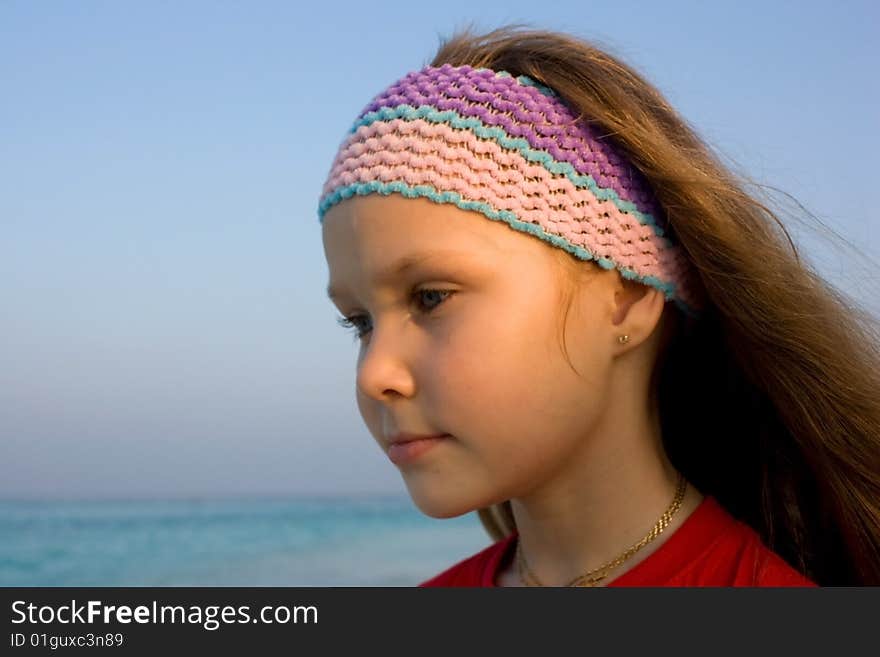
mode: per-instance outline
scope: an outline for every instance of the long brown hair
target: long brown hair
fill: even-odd
[[[585,39],[564,33],[507,26],[480,35],[465,27],[441,43],[431,65],[467,65],[527,75],[556,91],[577,114],[615,142],[652,184],[667,217],[669,230],[696,266],[708,308],[697,322],[664,313],[664,329],[667,333],[651,379],[659,405],[664,445],[672,463],[703,493],[714,496],[731,514],[754,528],[769,547],[819,585],[880,585],[880,321],[801,261],[798,250],[777,214],[744,189],[748,179],[729,170],[659,92],[629,65]],[[492,540],[500,539],[516,529],[509,501],[477,511]]]

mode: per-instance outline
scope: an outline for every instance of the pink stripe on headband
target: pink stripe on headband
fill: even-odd
[[[542,166],[528,162],[518,151],[505,151],[496,143],[481,140],[472,133],[455,130],[444,124],[434,124],[421,120],[396,120],[360,128],[355,142],[344,148],[325,188],[329,190],[358,183],[404,180],[410,185],[429,185],[439,192],[453,191],[470,200],[484,201],[494,209],[511,211],[521,221],[541,225],[548,233],[559,236],[599,257],[626,264],[641,277],[672,278],[686,268],[678,253],[667,248],[669,240],[656,234],[652,227],[638,222],[608,201],[599,201],[588,189],[578,188],[566,177],[553,175]]]

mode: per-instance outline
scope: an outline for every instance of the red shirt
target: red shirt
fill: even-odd
[[[754,586],[773,587],[790,586],[813,587],[818,586],[765,546],[754,529],[730,515],[713,497],[707,495],[680,527],[667,538],[659,548],[644,560],[606,584],[610,586],[664,586],[673,587],[696,586]],[[515,532],[417,586],[422,587],[497,587],[495,580],[500,571],[513,557],[517,536]]]

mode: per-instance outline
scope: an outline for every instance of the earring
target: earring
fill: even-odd
[[[629,341],[629,335],[620,335],[622,336],[618,336],[618,339],[619,343],[624,344]]]

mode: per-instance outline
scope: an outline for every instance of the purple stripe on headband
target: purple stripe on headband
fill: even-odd
[[[557,98],[549,97],[534,87],[522,84],[512,77],[500,77],[492,70],[476,70],[469,66],[455,67],[445,63],[442,67],[427,67],[421,71],[411,72],[374,98],[360,114],[358,118],[384,107],[392,108],[402,104],[415,106],[429,105],[440,110],[453,110],[465,117],[476,117],[488,125],[500,126],[511,136],[524,138],[534,148],[548,152],[557,161],[570,163],[577,173],[591,176],[600,187],[614,190],[620,198],[634,203],[639,210],[653,216],[658,225],[665,225],[661,209],[642,174],[605,139],[598,139],[589,125],[576,120],[569,108]]]

